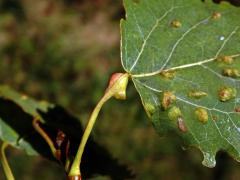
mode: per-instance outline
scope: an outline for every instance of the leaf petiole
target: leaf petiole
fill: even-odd
[[[7,179],[9,180],[13,180],[15,179],[12,172],[8,162],[5,154],[5,149],[10,145],[6,142],[3,142],[3,143],[1,147],[1,156],[0,158],[3,168],[5,174]]]
[[[80,177],[81,180],[81,177],[80,166],[82,157],[85,147],[86,144],[99,113],[101,109],[105,102],[106,102],[112,97],[114,97],[118,99],[126,99],[126,90],[128,82],[129,76],[129,74],[115,73],[117,74],[112,75],[111,79],[110,80],[109,85],[104,95],[98,103],[94,109],[90,117],[87,125],[81,140],[81,142],[78,150],[68,175],[70,179],[73,177]]]
[[[32,122],[34,128],[42,137],[47,143],[50,148],[51,152],[52,152],[53,156],[57,158],[57,151],[55,147],[53,142],[46,132],[41,128],[39,124],[40,120],[36,117],[35,117]]]

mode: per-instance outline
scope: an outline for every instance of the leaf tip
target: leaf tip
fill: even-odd
[[[215,154],[214,154],[207,152],[203,152],[204,160],[203,158],[202,164],[207,167],[212,168],[213,168],[217,165],[216,164]]]

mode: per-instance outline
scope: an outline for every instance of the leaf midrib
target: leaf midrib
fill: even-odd
[[[183,99],[176,95],[176,99],[191,106],[198,107],[200,107],[206,109],[210,112],[212,118],[212,111],[213,111],[227,115],[228,119],[230,120],[234,127],[234,128],[238,129],[237,125],[234,123],[229,115],[232,114],[236,114],[238,113],[234,111],[230,112],[227,112],[219,110],[215,108],[209,108],[205,106],[199,105],[195,103],[193,103]],[[238,152],[238,148],[227,139],[221,132],[216,122],[214,122],[214,126],[215,126],[220,136],[226,141]],[[144,87],[150,90],[158,93],[162,93],[163,91],[150,87],[147,85],[137,80],[134,80],[134,85],[136,86],[135,82],[136,83],[138,83]],[[193,132],[189,128],[190,133],[199,145],[202,143],[201,141],[196,138]],[[240,135],[240,133],[238,130],[238,134]],[[141,96],[142,102],[143,100]],[[199,148],[201,149],[200,145]]]
[[[235,33],[239,30],[239,26],[238,26],[234,28],[234,29],[228,36],[224,41],[221,46],[218,50],[215,56],[212,58],[207,59],[193,63],[186,64],[184,65],[176,66],[171,68],[165,69],[164,68],[170,60],[171,56],[175,49],[175,45],[183,39],[181,39],[183,36],[184,38],[187,31],[181,36],[180,41],[178,39],[177,42],[174,46],[167,60],[164,64],[159,70],[152,72],[147,73],[133,74],[130,73],[132,77],[138,78],[143,77],[147,77],[156,75],[161,73],[164,72],[177,70],[189,68],[196,66],[200,66],[204,64],[209,63],[216,60],[227,43]],[[240,53],[232,55],[226,55],[233,58],[236,58],[240,56]],[[197,25],[196,23],[195,27]],[[202,23],[197,23],[200,24]],[[202,22],[201,20],[200,22]]]

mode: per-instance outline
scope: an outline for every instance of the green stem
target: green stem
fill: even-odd
[[[51,139],[44,130],[40,127],[39,122],[40,122],[38,118],[34,118],[34,119],[32,123],[34,128],[42,137],[47,143],[49,146],[54,157],[56,157],[56,153],[57,151],[54,145],[54,144]]]
[[[126,90],[128,82],[129,76],[129,74],[125,73],[126,74],[120,73],[116,73],[111,76],[111,77],[108,88],[106,90],[104,95],[98,103],[92,113],[89,120],[81,140],[77,153],[73,162],[70,169],[68,176],[69,179],[74,179],[79,178],[81,179],[80,165],[85,146],[92,130],[99,113],[101,109],[105,102],[109,100],[112,97],[116,97],[114,98],[123,100],[126,99]]]
[[[85,130],[83,135],[82,138],[81,142],[79,146],[79,148],[76,155],[71,167],[69,174],[69,176],[76,176],[81,175],[80,170],[80,166],[82,155],[84,151],[85,146],[89,137],[93,127],[95,123],[99,113],[104,103],[108,100],[114,95],[110,92],[110,93],[105,94],[99,102],[93,111],[91,115]]]
[[[65,172],[69,172],[70,163],[70,159],[68,158],[67,157],[65,164]]]
[[[1,161],[3,168],[5,174],[7,179],[9,180],[13,180],[15,179],[12,172],[7,160],[5,153],[5,150],[9,144],[7,142],[3,142],[2,146],[1,147]]]

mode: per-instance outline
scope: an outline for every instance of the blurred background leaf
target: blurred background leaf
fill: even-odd
[[[44,99],[55,104],[59,104],[74,114],[85,123],[90,113],[105,89],[109,76],[114,72],[122,71],[120,64],[120,52],[119,47],[120,41],[119,20],[125,16],[121,0],[43,0],[39,1],[23,0],[0,0],[0,84],[6,84],[23,93],[38,99]],[[105,105],[96,124],[93,134],[96,140],[110,150],[114,157],[119,158],[123,162],[131,165],[131,168],[135,170],[138,179],[236,179],[240,177],[239,165],[222,153],[217,157],[218,166],[214,169],[203,168],[200,162],[202,158],[200,153],[193,150],[186,152],[181,149],[179,139],[173,134],[168,137],[159,137],[154,131],[141,106],[140,99],[131,85],[128,90],[128,100],[123,102],[112,100]],[[18,179],[59,179],[61,175],[58,166],[40,157],[28,157],[23,152],[10,149],[8,155],[13,171]],[[110,179],[105,176],[95,179]],[[0,179],[4,179],[2,171],[0,173]],[[26,167],[21,166],[26,163]]]
[[[5,86],[0,86],[0,138],[4,141],[10,143],[13,147],[24,150],[28,155],[38,155],[38,154],[63,166],[61,171],[64,171],[64,166],[67,158],[72,161],[77,151],[83,133],[83,129],[79,120],[75,117],[67,112],[64,108],[50,104],[44,101],[39,102],[24,95],[18,93]],[[81,166],[83,178],[89,178],[98,175],[107,175],[113,179],[119,178],[124,179],[133,177],[132,173],[126,166],[119,164],[118,160],[112,157],[108,150],[104,147],[100,145],[91,138],[90,138],[87,143]],[[54,158],[47,144],[33,127],[32,123],[35,118],[41,119],[42,122],[40,126],[50,138],[55,146],[55,148],[61,151],[59,157],[59,162]],[[58,134],[60,131],[64,134],[65,138],[62,138],[60,146],[57,140]]]

